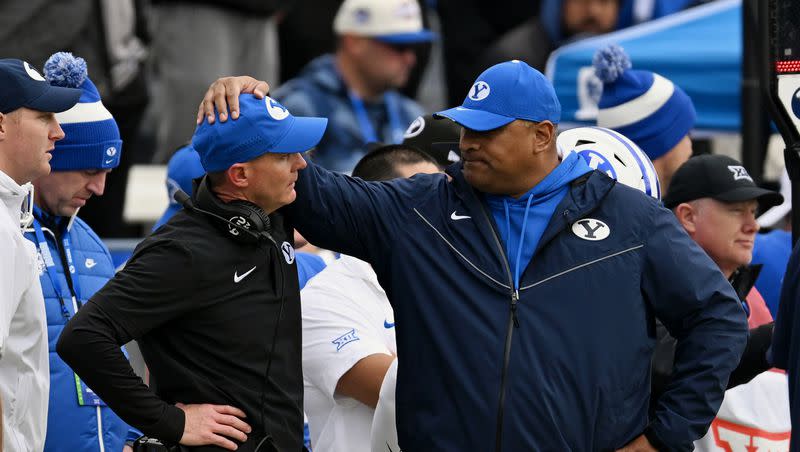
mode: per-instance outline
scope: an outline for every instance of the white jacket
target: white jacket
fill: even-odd
[[[39,266],[34,244],[24,238],[20,228],[21,206],[30,189],[30,185],[21,186],[0,170],[0,394],[2,398],[3,424],[3,451],[8,452],[39,452],[43,450],[46,430],[49,386],[49,370],[45,310],[39,278]]]

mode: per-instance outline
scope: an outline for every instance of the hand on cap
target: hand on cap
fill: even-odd
[[[230,115],[234,120],[238,119],[239,111],[238,96],[243,93],[251,93],[261,100],[269,91],[269,84],[264,81],[257,80],[249,76],[234,76],[220,78],[211,84],[204,97],[199,107],[196,120],[199,125],[205,116],[209,124],[215,123],[215,107],[219,114],[219,118],[220,122],[225,122],[228,117],[228,112],[230,108]]]
[[[179,403],[175,405],[184,411],[185,417],[184,431],[179,444],[189,446],[214,445],[230,450],[236,450],[238,446],[228,438],[235,439],[244,443],[247,439],[247,434],[252,431],[251,427],[241,419],[247,416],[239,409],[230,406],[203,404],[196,404],[186,405]]]

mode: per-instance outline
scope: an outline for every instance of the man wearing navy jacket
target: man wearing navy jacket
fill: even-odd
[[[693,440],[703,435],[719,407],[729,374],[738,362],[748,336],[745,315],[730,284],[704,252],[684,232],[671,213],[654,200],[591,169],[575,155],[559,160],[554,140],[561,109],[551,84],[537,71],[523,62],[511,61],[490,67],[478,77],[461,106],[437,113],[463,126],[460,144],[462,162],[447,168],[448,175],[418,175],[407,180],[371,183],[329,172],[313,164],[301,172],[296,185],[297,199],[286,211],[304,237],[319,245],[370,262],[394,307],[398,353],[405,357],[398,366],[397,423],[400,446],[405,450],[540,450],[607,451],[691,450]],[[648,417],[650,366],[657,317],[678,340],[674,380],[661,399],[652,419]],[[248,78],[218,80],[205,99],[224,105],[224,88],[267,88]]]

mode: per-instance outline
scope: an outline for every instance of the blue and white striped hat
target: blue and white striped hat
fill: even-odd
[[[628,56],[620,46],[611,45],[600,50],[594,55],[593,62],[596,74],[603,83],[603,91],[598,105],[597,126],[615,130],[634,141],[652,160],[656,160],[676,146],[691,131],[696,119],[696,113],[692,101],[684,91],[669,80],[653,72],[641,70],[631,70],[631,63]]]
[[[97,88],[89,78],[85,61],[66,52],[59,52],[52,55],[44,65],[45,77],[52,86],[80,88],[82,92],[80,99],[71,109],[56,114],[56,118],[64,131],[65,138],[56,142],[50,164],[52,171],[68,171],[92,169],[110,169],[119,166],[122,147],[122,142],[117,124],[111,114],[103,104]]]

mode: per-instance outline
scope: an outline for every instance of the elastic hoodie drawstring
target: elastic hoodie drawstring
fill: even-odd
[[[573,153],[568,156],[549,174],[538,184],[521,197],[517,199],[507,196],[485,195],[488,204],[499,230],[510,269],[513,288],[516,293],[520,290],[521,278],[556,207],[568,191],[570,182],[592,170],[583,158]],[[512,235],[516,227],[511,227],[515,219],[521,220],[521,229],[516,237],[519,243],[513,243]],[[518,211],[515,215],[514,210],[522,207],[524,201],[525,206],[521,219]]]
[[[525,239],[528,216],[531,204],[534,197],[535,196],[531,195],[528,198],[524,214],[522,227],[520,233],[518,246],[514,263],[514,278],[513,280],[515,292],[519,293],[519,287],[520,265],[524,240]],[[507,225],[507,236],[511,237],[511,232],[510,228],[511,220],[509,212],[508,201],[504,199],[504,203]],[[506,244],[507,250],[507,255],[511,258],[510,249],[508,249],[509,243]]]

